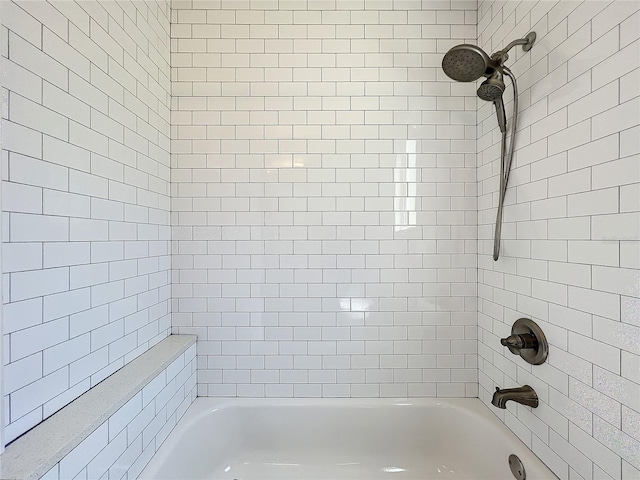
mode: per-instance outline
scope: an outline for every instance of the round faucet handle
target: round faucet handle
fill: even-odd
[[[547,359],[549,347],[545,336],[541,329],[533,320],[526,318],[519,318],[513,325],[511,331],[511,335],[500,340],[502,345],[508,347],[511,353],[519,355],[527,362],[534,365],[542,364]]]

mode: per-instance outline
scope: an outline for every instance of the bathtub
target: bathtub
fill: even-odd
[[[514,478],[508,464],[509,454],[516,453],[524,465],[528,480],[556,479],[555,475],[477,399],[419,399],[403,400],[361,399],[223,399],[199,397],[193,404],[138,478],[146,480],[210,479],[239,480],[296,479],[330,480],[353,479],[447,479],[510,480]]]

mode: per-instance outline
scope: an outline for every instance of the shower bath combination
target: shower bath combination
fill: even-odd
[[[498,124],[502,134],[500,183],[499,198],[494,237],[493,260],[497,261],[499,256],[502,220],[504,201],[513,154],[515,135],[517,127],[518,101],[518,93],[516,79],[510,69],[503,64],[508,60],[508,53],[514,46],[521,45],[524,51],[528,52],[532,47],[536,38],[536,32],[530,32],[524,38],[512,41],[503,49],[496,52],[489,56],[478,46],[470,44],[463,44],[452,47],[445,55],[442,62],[442,67],[446,75],[452,79],[461,82],[473,82],[484,76],[486,79],[477,90],[477,96],[483,100],[493,102],[496,110]],[[514,93],[514,98],[509,155],[506,154],[507,124],[503,95],[506,87],[503,79],[505,75],[510,78]]]

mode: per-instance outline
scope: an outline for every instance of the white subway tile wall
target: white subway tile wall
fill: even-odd
[[[194,344],[124,405],[51,469],[42,478],[48,480],[85,479],[113,478],[135,480],[196,397],[196,348]]]
[[[170,69],[170,9],[168,1],[141,2],[7,1],[2,1],[2,92],[3,252],[5,441],[11,441],[168,335],[170,331]]]
[[[479,379],[480,397],[489,404],[494,388],[530,384],[539,394],[542,406],[533,410],[513,404],[496,413],[562,479],[640,479],[640,436],[637,428],[640,409],[640,260],[640,96],[640,1],[557,1],[483,1],[479,3],[478,42],[489,53],[534,29],[539,37],[529,54],[515,47],[509,61],[519,81],[521,110],[514,165],[506,200],[501,259],[494,263],[491,255],[499,176],[499,136],[491,105],[480,101],[478,112],[478,202],[479,240],[478,269]],[[531,317],[542,326],[551,345],[547,364],[532,367],[499,345],[499,338],[509,334],[511,324],[519,317]],[[513,94],[507,94],[507,111],[511,110]]]
[[[4,404],[7,442],[29,429],[167,335],[171,331],[198,334],[198,394],[211,396],[340,397],[478,396],[488,404],[494,388],[531,384],[540,396],[541,407],[533,410],[509,403],[506,411],[492,410],[563,479],[640,479],[640,277],[640,3],[634,0],[541,1],[409,0],[182,0],[131,2],[1,1],[2,121]],[[455,83],[439,68],[443,54],[456,43],[478,43],[489,53],[532,30],[539,34],[529,54],[516,47],[509,62],[519,80],[521,113],[514,165],[506,200],[501,257],[495,264],[491,257],[498,186],[499,136],[492,105],[476,100],[474,84]],[[50,473],[51,478],[118,476],[136,476],[193,396],[193,376],[188,377],[180,400],[153,421],[149,408],[129,404],[121,410],[137,417],[125,428],[112,426],[87,439],[83,461],[102,451],[90,465],[66,459]],[[517,317],[533,317],[546,331],[552,349],[547,363],[533,368],[498,344]]]
[[[198,334],[199,396],[354,397],[477,396],[476,311],[476,114],[475,85],[451,82],[440,67],[443,54],[456,43],[476,42],[476,1],[388,0],[289,0],[219,1],[178,0],[173,2],[171,36],[172,94],[172,131],[173,323],[176,333]]]

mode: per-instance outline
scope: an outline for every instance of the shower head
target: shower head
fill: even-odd
[[[491,83],[487,80],[481,84],[477,91],[478,97],[483,100],[488,101],[494,101],[498,99],[502,96],[504,89],[504,84],[500,85],[495,84]]]
[[[494,71],[500,68],[508,58],[507,52],[516,45],[522,45],[523,50],[527,52],[531,49],[536,39],[536,32],[531,32],[523,38],[512,41],[503,49],[496,52],[489,57],[480,47],[472,44],[462,44],[452,47],[445,55],[442,61],[442,67],[446,75],[452,79],[461,82],[469,82],[474,81],[483,76],[489,77],[494,74]],[[486,95],[497,95],[492,87],[490,90],[486,87],[489,91]],[[478,93],[480,96],[480,89]]]
[[[477,94],[480,99],[493,102],[495,107],[499,126],[502,133],[506,133],[506,117],[504,109],[504,105],[503,94],[506,88],[503,80],[502,67],[498,67],[489,78],[484,81],[477,90]]]
[[[499,71],[495,71],[493,75],[483,82],[477,90],[477,94],[480,99],[487,101],[495,101],[501,98],[505,89],[505,85],[502,79],[502,75]]]
[[[490,63],[490,59],[486,53],[480,48],[471,44],[461,44],[451,48],[444,57],[442,63],[442,67],[446,75],[454,80],[462,82],[469,82],[474,81],[484,75]]]

